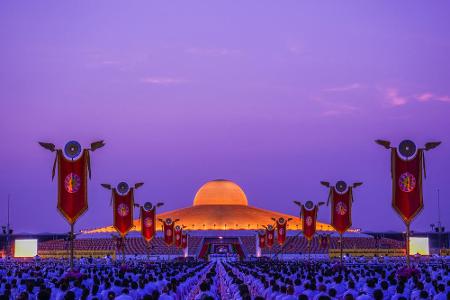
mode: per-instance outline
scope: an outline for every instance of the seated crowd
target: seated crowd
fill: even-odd
[[[443,300],[450,299],[450,267],[445,264],[436,265],[422,264],[417,266],[417,275],[408,278],[402,277],[398,270],[404,267],[401,262],[392,261],[381,264],[348,264],[344,267],[329,261],[315,262],[310,264],[302,262],[270,261],[263,262],[234,262],[223,265],[229,277],[232,281],[239,291],[237,295],[233,284],[229,285],[232,296],[224,299],[266,299],[279,300],[308,299],[319,300],[340,299],[351,300],[356,299],[360,300],[371,299],[379,300],[388,299],[396,300],[409,299],[436,299]]]
[[[363,263],[359,260],[342,265],[329,261],[279,261],[275,260],[259,261],[219,262],[210,263],[197,261],[146,262],[142,260],[130,259],[124,263],[101,259],[79,259],[71,272],[67,260],[50,259],[30,262],[7,260],[0,261],[0,299],[39,300],[107,300],[111,299],[128,300],[146,300],[155,299],[170,300],[187,299],[191,300],[240,299],[249,300],[253,299],[290,300],[296,299],[325,300],[334,299],[357,300],[373,299],[377,300],[430,299],[442,300],[450,299],[450,268],[445,262],[433,261],[415,266],[414,276],[408,276],[398,271],[404,267],[402,260],[390,260],[378,263]]]

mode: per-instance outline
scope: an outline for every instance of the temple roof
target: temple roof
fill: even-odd
[[[301,219],[298,217],[278,212],[267,210],[248,205],[247,197],[241,188],[234,182],[227,180],[214,180],[206,183],[197,192],[193,202],[193,206],[174,210],[158,214],[156,218],[160,219],[171,218],[172,220],[179,219],[177,224],[186,226],[185,230],[256,230],[261,229],[263,225],[274,224],[273,218],[277,219],[281,217],[285,219],[291,219],[288,223],[288,229],[295,230],[302,229],[301,223]],[[83,231],[84,233],[115,232],[115,229],[111,226]],[[317,222],[317,230],[333,230],[333,228],[328,224]],[[133,231],[140,231],[140,225],[139,218],[133,221],[135,226]],[[158,230],[161,230],[161,226],[158,226]]]

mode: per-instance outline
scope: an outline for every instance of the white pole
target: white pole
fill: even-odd
[[[183,249],[183,254],[185,258],[188,257],[189,241],[189,239],[187,235],[186,237],[186,241],[187,247]]]
[[[256,245],[256,257],[261,257],[261,249],[259,245],[259,235],[260,234],[256,233],[256,239],[255,237]]]

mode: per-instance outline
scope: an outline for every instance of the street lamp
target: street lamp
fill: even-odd
[[[13,233],[13,230],[10,225],[10,196],[8,193],[7,212],[7,224],[2,226],[2,232],[6,239],[6,242],[4,246],[4,252],[6,257],[10,257],[11,255],[11,245],[10,245],[12,233]]]

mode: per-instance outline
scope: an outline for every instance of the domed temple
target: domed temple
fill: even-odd
[[[273,223],[272,218],[277,218],[282,217],[286,219],[293,218],[288,224],[288,229],[294,230],[298,230],[302,229],[300,217],[289,215],[283,213],[259,208],[249,205],[246,195],[239,185],[229,180],[219,179],[205,183],[196,193],[192,206],[158,214],[157,218],[165,219],[166,218],[179,219],[178,224],[184,225],[186,230],[255,230],[260,229],[265,225]],[[83,233],[87,233],[116,232],[112,226],[90,230],[84,230]],[[317,229],[321,231],[333,231],[332,227],[328,224],[317,222]],[[140,231],[139,218],[134,221],[135,226],[133,231]],[[162,230],[159,226],[158,230]]]

